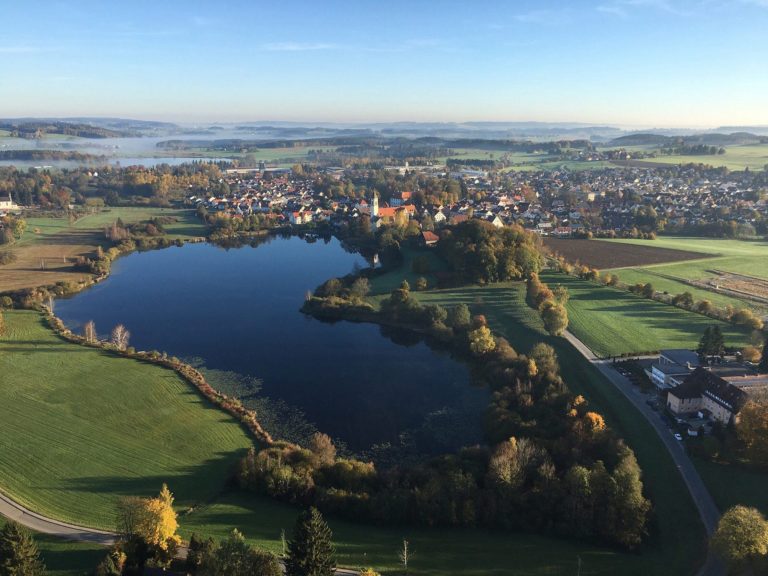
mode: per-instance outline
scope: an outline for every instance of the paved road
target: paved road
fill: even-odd
[[[31,511],[15,502],[6,496],[0,493],[0,515],[27,527],[37,532],[51,535],[68,540],[93,543],[105,546],[111,546],[116,541],[116,534],[109,532],[74,525],[44,517]],[[340,576],[358,576],[358,571],[340,568],[335,573]],[[186,547],[180,551],[180,557],[186,557]]]
[[[108,546],[115,542],[115,534],[109,532],[86,528],[47,518],[25,508],[4,495],[0,493],[0,514],[5,517],[40,533],[49,534],[65,539],[98,544]]]
[[[675,439],[673,435],[658,414],[645,403],[648,397],[640,392],[632,383],[613,368],[609,360],[601,360],[582,342],[567,330],[564,337],[612,383],[613,383],[646,419],[654,429],[666,447],[683,479],[699,512],[707,533],[710,537],[716,529],[720,516],[720,512],[692,462],[685,451],[683,443]],[[724,566],[714,555],[710,553],[698,576],[724,576],[726,572]]]

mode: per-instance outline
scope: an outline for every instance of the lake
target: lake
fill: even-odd
[[[377,325],[343,322],[328,324],[299,313],[305,294],[330,277],[341,276],[368,265],[360,255],[346,251],[336,239],[309,243],[297,237],[271,239],[258,246],[226,249],[205,243],[132,254],[118,259],[108,280],[74,297],[56,302],[56,312],[72,330],[80,331],[84,323],[93,319],[101,336],[106,338],[112,327],[121,322],[131,331],[131,345],[138,349],[163,351],[182,358],[199,358],[216,386],[237,394],[258,411],[265,427],[278,437],[301,440],[315,429],[325,432],[355,453],[389,453],[396,449],[412,453],[434,453],[481,441],[482,416],[488,401],[488,391],[472,386],[467,367],[441,352],[434,351],[422,342],[402,335],[386,336]]]

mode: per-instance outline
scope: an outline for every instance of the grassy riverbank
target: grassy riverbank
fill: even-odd
[[[107,529],[113,528],[115,499],[123,495],[149,495],[157,492],[164,481],[171,485],[181,509],[207,502],[222,489],[236,461],[252,443],[237,421],[213,407],[173,371],[67,342],[48,329],[38,313],[27,311],[5,311],[7,334],[0,337],[0,460],[0,490],[36,511],[61,520]]]

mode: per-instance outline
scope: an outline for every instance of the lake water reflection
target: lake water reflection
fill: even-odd
[[[261,379],[262,385],[254,400],[259,408],[280,407],[264,417],[279,432],[287,433],[284,426],[299,410],[305,421],[344,443],[353,451],[365,451],[375,444],[390,443],[397,445],[405,438],[421,452],[438,452],[479,440],[483,410],[487,403],[487,391],[470,386],[467,367],[444,354],[433,351],[425,343],[405,340],[406,345],[395,343],[375,325],[344,322],[329,325],[299,313],[306,292],[332,276],[341,276],[366,263],[359,255],[345,251],[336,239],[308,243],[298,237],[273,239],[257,247],[225,249],[209,244],[195,244],[129,255],[115,262],[110,279],[72,298],[57,302],[56,312],[72,330],[79,331],[84,323],[93,319],[100,334],[105,337],[113,325],[124,323],[132,333],[131,345],[144,350],[158,349],[183,358],[202,358],[207,369],[231,371]]]

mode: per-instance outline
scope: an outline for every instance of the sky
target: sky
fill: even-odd
[[[563,1],[465,0],[275,0],[227,1],[164,0],[119,2],[107,0],[0,0],[0,117],[47,116],[112,116],[196,123],[272,120],[334,122],[420,121],[425,122],[502,121],[580,122],[635,127],[714,127],[724,125],[768,125],[768,0],[579,0]]]

